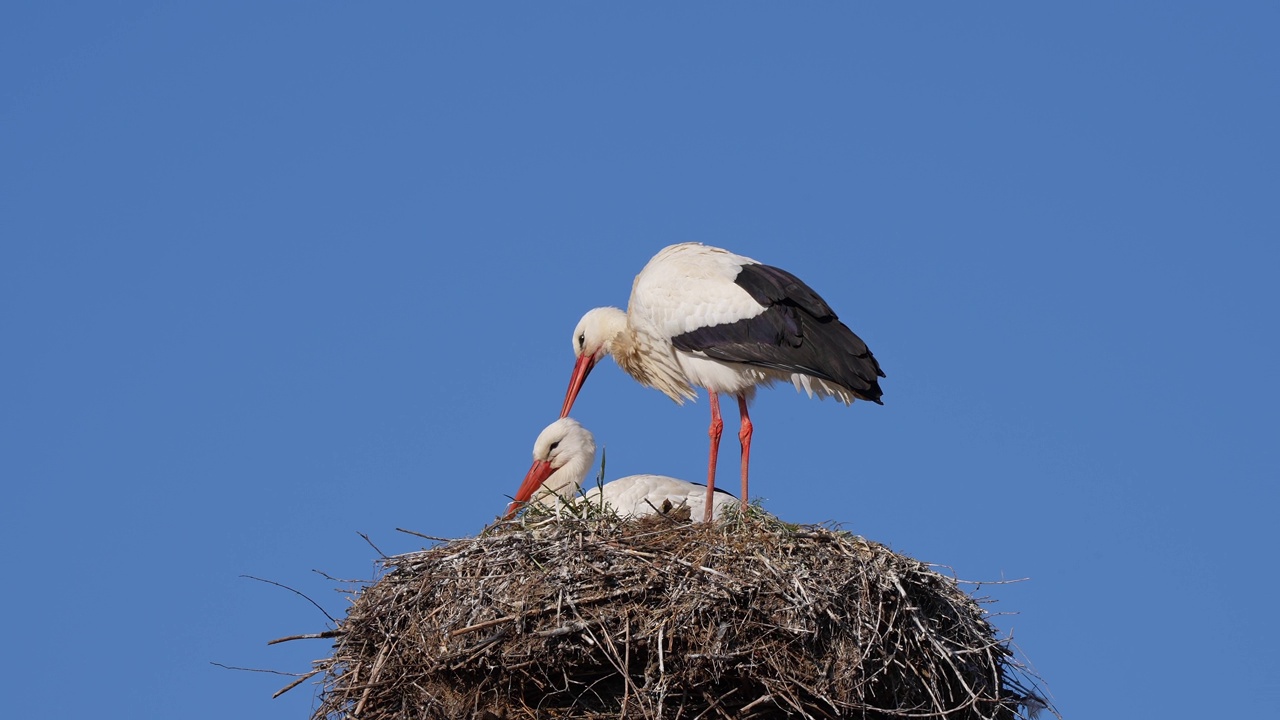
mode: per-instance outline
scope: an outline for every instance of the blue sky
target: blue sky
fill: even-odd
[[[339,617],[348,605],[334,578],[371,579],[377,553],[414,551],[423,543],[396,527],[450,538],[475,534],[501,510],[529,465],[533,438],[557,413],[571,369],[570,333],[581,313],[600,304],[625,305],[633,276],[659,247],[689,239],[726,247],[804,277],[869,344],[886,370],[884,406],[811,401],[780,387],[754,404],[753,490],[785,520],[834,523],[971,580],[1029,579],[981,587],[1068,717],[1200,718],[1245,715],[1280,702],[1274,578],[1277,461],[1276,272],[1280,264],[1280,11],[1274,3],[679,3],[472,3],[230,2],[206,3],[9,3],[0,13],[0,464],[10,667],[4,674],[12,717],[80,717],[125,708],[132,717],[306,718],[314,686],[270,699],[289,678],[229,671],[210,663],[301,672],[329,650],[322,640],[267,647],[267,639],[325,629],[328,620],[301,597],[242,574],[293,586]],[[573,412],[607,450],[610,477],[647,471],[697,479],[705,465],[706,400],[680,408],[608,363],[594,373]]]

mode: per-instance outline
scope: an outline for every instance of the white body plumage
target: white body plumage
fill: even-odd
[[[554,510],[569,502],[603,504],[612,508],[622,517],[636,517],[664,512],[687,506],[694,521],[704,520],[707,490],[705,486],[665,476],[644,474],[624,477],[581,492],[583,482],[594,464],[596,447],[593,435],[572,418],[562,418],[544,429],[535,442],[533,453],[534,462],[509,510],[509,516],[527,501]],[[737,498],[725,492],[713,492],[712,519],[719,519],[726,507],[737,503]]]

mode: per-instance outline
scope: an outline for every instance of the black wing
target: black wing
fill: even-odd
[[[866,344],[841,321],[826,302],[800,279],[780,268],[759,264],[750,264],[743,267],[734,281],[766,309],[755,317],[730,323],[699,328],[673,338],[673,344],[678,350],[703,353],[714,359],[809,375],[842,386],[859,398],[882,404],[878,378],[886,376]]]

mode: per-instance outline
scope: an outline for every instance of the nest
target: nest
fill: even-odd
[[[1044,705],[1006,643],[998,639],[981,606],[952,579],[862,537],[820,526],[792,526],[752,509],[743,516],[703,526],[669,514],[627,521],[612,517],[543,517],[503,524],[480,534],[385,560],[390,572],[358,594],[345,620],[325,636],[337,637],[332,657],[317,662],[314,671],[324,676],[316,718],[481,720],[635,718],[1028,718]]]

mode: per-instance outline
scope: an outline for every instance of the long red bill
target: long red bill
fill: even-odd
[[[542,485],[551,474],[553,470],[549,462],[545,460],[539,460],[534,462],[523,481],[507,511],[503,519],[509,519],[513,517],[520,507],[527,503],[532,496]]]
[[[573,404],[587,377],[594,366],[595,360],[590,356],[584,355],[578,357],[574,367],[571,379],[560,414],[560,419],[568,416]]]

